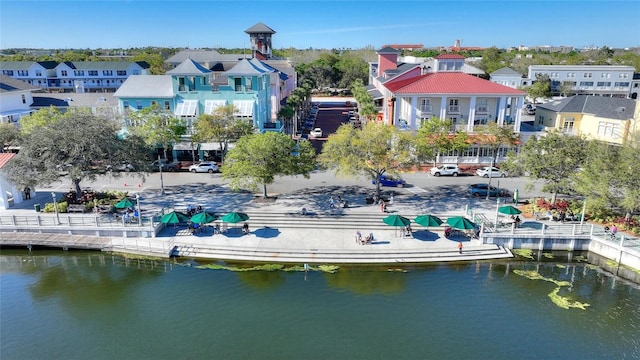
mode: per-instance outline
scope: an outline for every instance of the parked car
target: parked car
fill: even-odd
[[[470,185],[468,190],[471,195],[478,197],[482,196],[486,197],[488,191],[490,197],[498,197],[496,196],[504,197],[508,195],[507,191],[493,186],[489,187],[489,185],[485,183],[480,183],[478,184],[474,184]]]
[[[490,177],[494,178],[499,177],[506,177],[507,173],[495,167],[483,167],[476,170],[476,175],[487,178]]]
[[[213,162],[202,162],[198,164],[194,164],[189,167],[189,171],[193,173],[201,173],[206,172],[211,173],[218,172],[219,168],[217,164]]]
[[[162,171],[165,172],[173,172],[177,171],[181,169],[181,164],[179,163],[169,163],[163,160],[156,160],[151,163],[151,167],[152,171],[159,171],[160,167],[162,167]]]
[[[401,179],[401,178],[383,174],[384,175],[381,175],[379,180],[381,186],[398,187],[402,187],[406,184],[405,180]],[[372,180],[372,184],[376,185],[375,184],[375,180]]]
[[[523,113],[530,115],[535,115],[536,109],[534,105],[530,103],[527,103],[523,108]]]
[[[454,164],[445,164],[440,166],[431,168],[430,170],[430,174],[434,176],[457,176],[460,174],[460,170],[458,166]]]
[[[106,171],[114,171],[112,170],[119,171],[127,171],[127,172],[135,170],[134,166],[130,163],[126,162],[122,162],[114,165],[110,164],[106,166]]]
[[[323,132],[321,128],[313,128],[315,129],[311,130],[309,135],[312,137],[321,137],[323,136]]]

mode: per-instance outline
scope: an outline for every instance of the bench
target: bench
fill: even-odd
[[[84,205],[70,204],[69,206],[68,204],[67,210],[69,213],[73,212],[77,212],[84,213],[86,210],[86,206]]]
[[[555,220],[549,217],[546,213],[536,212],[534,214],[535,220]]]

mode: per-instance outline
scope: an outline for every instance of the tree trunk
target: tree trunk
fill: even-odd
[[[557,190],[552,193],[551,203],[552,205],[555,204],[557,197],[558,192]]]
[[[75,189],[76,195],[76,200],[79,200],[82,196],[80,184],[81,179],[72,179],[72,182]]]
[[[265,198],[266,200],[267,196],[267,185],[263,183],[263,198]]]

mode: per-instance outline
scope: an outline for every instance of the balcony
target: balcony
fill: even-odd
[[[456,105],[454,106],[450,105],[448,108],[448,113],[457,114],[461,113],[460,112],[460,106]]]
[[[424,116],[431,115],[432,113],[432,107],[430,106],[420,106],[418,110],[420,116]]]
[[[476,113],[483,114],[484,114],[488,113],[488,107],[486,106],[477,106],[476,109]]]

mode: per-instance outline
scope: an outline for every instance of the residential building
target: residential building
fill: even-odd
[[[3,167],[17,154],[13,153],[0,153],[0,210],[6,210],[15,204],[19,204],[23,202],[27,193],[18,189],[16,185],[10,182],[7,177],[3,171]],[[30,190],[28,195],[30,196],[32,192]]]
[[[633,99],[638,99],[638,96],[640,92],[640,73],[633,73],[633,78],[631,83],[631,87],[630,98]]]
[[[543,126],[548,130],[555,129],[569,135],[583,135],[590,139],[594,139],[618,145],[623,144],[633,138],[638,138],[640,129],[640,107],[637,100],[587,95],[578,95],[537,105],[536,116],[536,123]]]
[[[34,111],[31,107],[34,101],[33,96],[34,91],[41,90],[36,86],[31,85],[23,81],[12,78],[4,75],[0,75],[0,123],[12,123],[18,126],[20,118],[30,115]]]
[[[0,61],[0,67],[2,74],[39,87],[46,91],[53,92],[75,92],[79,93],[92,92],[114,92],[130,75],[148,75],[150,66],[146,62],[116,61],[75,61],[71,62],[39,61]]]
[[[499,84],[513,88],[518,89],[529,85],[529,81],[520,73],[508,67],[504,67],[495,71],[490,74],[490,81]]]
[[[536,75],[540,74],[548,76],[551,82],[551,87],[552,95],[597,95],[602,96],[626,98],[630,96],[632,90],[631,85],[635,70],[633,66],[606,65],[530,65],[528,73],[529,85],[536,81]]]
[[[372,79],[370,93],[377,95],[380,108],[378,121],[395,126],[402,130],[417,131],[425,121],[433,117],[450,120],[452,124],[451,132],[464,131],[474,134],[479,126],[494,122],[502,126],[511,126],[516,134],[520,131],[520,109],[524,103],[525,92],[492,82],[464,72],[464,57],[457,54],[440,54],[427,66],[423,64],[397,64],[398,50],[388,48],[378,50],[378,62],[375,67],[378,75]],[[488,148],[476,144],[463,154],[443,154],[439,161],[476,164],[490,162]],[[498,160],[503,159],[509,149],[505,148],[499,151]]]

